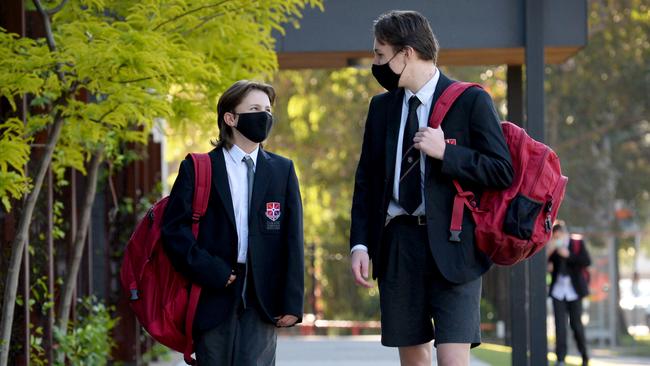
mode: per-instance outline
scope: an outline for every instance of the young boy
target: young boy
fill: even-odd
[[[209,154],[212,164],[212,186],[207,211],[201,219],[198,240],[192,234],[192,202],[194,186],[194,166],[189,156],[181,164],[179,174],[174,184],[164,216],[162,234],[165,249],[176,269],[202,288],[194,323],[196,356],[199,365],[275,365],[276,327],[288,327],[302,321],[304,283],[303,232],[302,209],[299,187],[292,161],[264,150],[261,144],[267,137],[273,123],[271,108],[275,98],[275,91],[270,85],[243,80],[237,82],[224,92],[217,105],[220,135],[214,149]]]

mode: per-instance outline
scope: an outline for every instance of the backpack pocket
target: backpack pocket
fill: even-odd
[[[518,238],[527,240],[531,238],[532,236],[535,223],[543,205],[543,203],[535,201],[519,193],[509,204],[504,222],[503,231],[507,234],[514,236]]]

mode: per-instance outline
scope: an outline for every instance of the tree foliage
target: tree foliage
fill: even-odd
[[[90,166],[90,177],[96,177],[102,158],[114,165],[122,163],[132,143],[145,143],[155,121],[164,121],[171,126],[189,126],[198,131],[213,122],[217,96],[228,86],[238,79],[268,76],[277,68],[272,31],[282,32],[286,22],[296,25],[304,6],[322,6],[322,0],[66,0],[56,1],[32,0],[32,9],[41,17],[45,35],[36,39],[21,38],[0,28],[0,96],[8,101],[12,111],[4,111],[0,124],[0,197],[4,210],[10,210],[12,201],[27,195],[12,248],[4,295],[0,347],[0,366],[7,363],[15,296],[18,283],[18,273],[33,213],[47,168],[50,164],[59,184],[65,184],[65,170],[71,168],[85,173]],[[74,259],[70,268],[75,269],[83,249],[88,219],[74,237]],[[37,161],[30,156],[30,142],[37,138],[46,140],[44,152]],[[86,195],[93,195],[96,179],[90,178]],[[73,288],[77,276],[72,269],[68,276],[73,282],[66,288]],[[82,218],[89,217],[89,204],[83,207]],[[28,164],[36,166],[32,175],[24,168]],[[67,311],[59,319],[65,328]],[[30,106],[25,110],[19,107],[25,100]]]
[[[0,197],[6,209],[10,208],[10,198],[19,198],[29,190],[29,178],[23,169],[29,160],[28,147],[32,137],[50,126],[59,111],[65,120],[62,134],[53,158],[54,168],[60,180],[67,166],[84,172],[84,164],[98,145],[106,145],[107,159],[115,159],[125,142],[146,142],[146,137],[157,119],[165,119],[170,126],[191,125],[193,129],[201,129],[213,123],[217,96],[235,80],[270,75],[277,67],[272,31],[281,31],[284,23],[296,23],[304,5],[321,6],[320,0],[280,0],[260,1],[238,0],[206,0],[200,1],[166,0],[131,1],[119,0],[70,0],[51,18],[53,52],[48,49],[48,38],[26,39],[0,30],[0,95],[6,98],[16,111],[16,100],[27,96],[31,106],[23,129],[13,120],[2,121],[0,145],[3,149],[0,159]],[[52,1],[44,5],[55,6]]]
[[[650,57],[650,4],[643,0],[621,1],[590,1],[590,37],[586,47],[562,65],[547,67],[546,83],[548,140],[561,157],[564,171],[570,178],[565,202],[561,210],[561,216],[570,217],[573,224],[605,231],[612,230],[613,211],[609,199],[621,200],[635,211],[640,222],[647,222],[650,206],[650,69],[647,61]]]

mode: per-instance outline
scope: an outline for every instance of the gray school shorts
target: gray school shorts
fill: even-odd
[[[462,284],[454,284],[445,279],[439,271],[432,257],[427,238],[426,226],[419,226],[412,221],[395,218],[387,225],[383,242],[385,270],[379,280],[382,344],[389,347],[402,347],[423,344],[435,339],[434,346],[446,343],[470,343],[472,348],[481,344],[480,323],[481,278]]]

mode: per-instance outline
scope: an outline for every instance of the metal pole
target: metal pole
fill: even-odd
[[[544,51],[543,22],[544,0],[526,0],[525,21],[525,28],[526,90],[526,124],[529,135],[539,141],[544,141]],[[530,304],[529,321],[529,334],[531,366],[548,366],[547,352],[548,353],[546,320],[547,316],[546,303],[546,256],[545,249],[542,250],[529,260],[529,300]]]
[[[619,247],[618,242],[619,238],[615,237],[614,234],[610,234],[609,243],[608,247],[610,256],[608,266],[609,274],[610,278],[608,290],[608,300],[609,306],[608,313],[610,327],[609,325],[609,346],[614,347],[618,346],[618,336],[619,324],[618,311],[619,307],[618,302],[619,302],[618,293],[618,281],[619,281],[617,268],[618,264],[617,262],[618,258],[617,252]]]
[[[528,322],[528,285],[527,274],[528,262],[523,262],[511,267],[510,273],[510,317],[509,322],[510,344],[512,347],[512,366],[524,366],[528,365]],[[522,65],[508,65],[507,74],[507,94],[508,120],[518,125],[523,126],[524,117],[523,100],[523,90]]]

